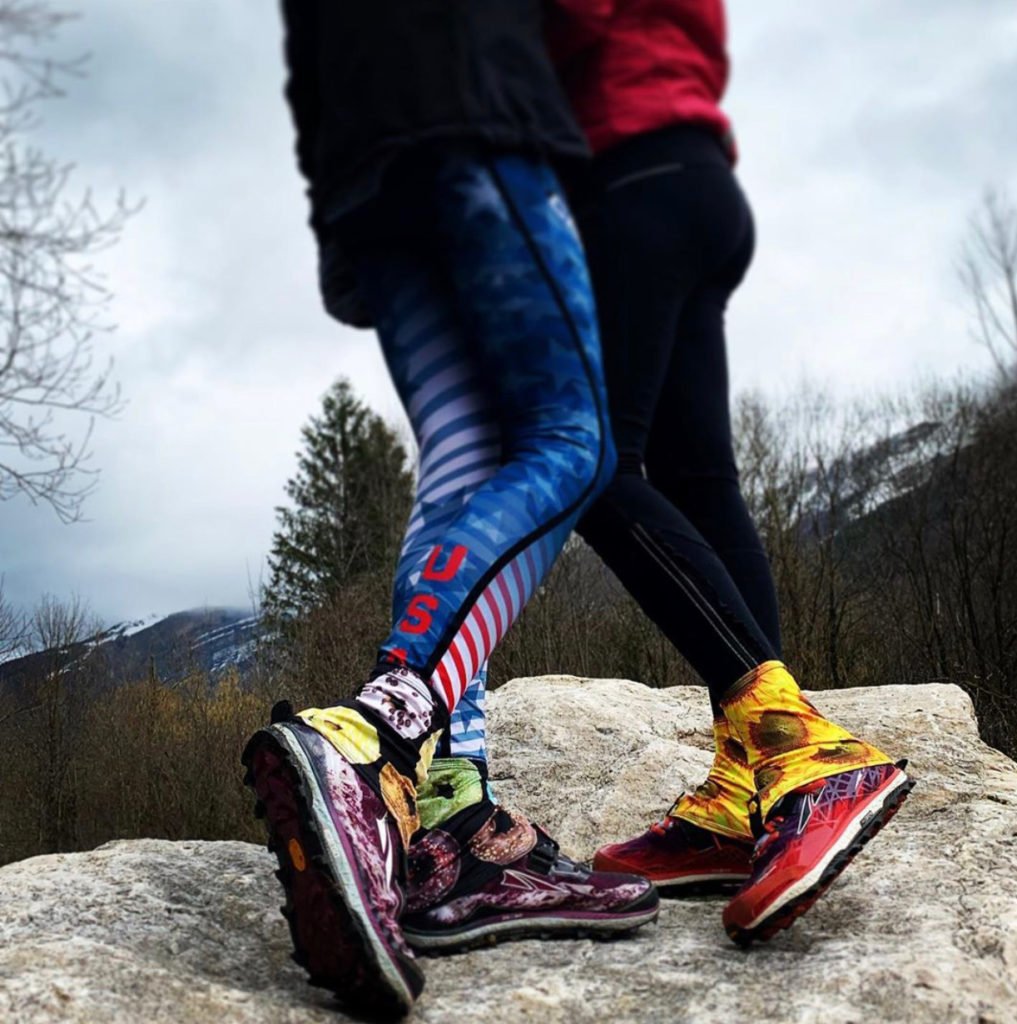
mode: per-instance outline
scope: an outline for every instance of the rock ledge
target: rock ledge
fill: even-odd
[[[814,698],[832,716],[894,754],[907,755],[919,785],[892,825],[864,852],[816,908],[768,946],[743,952],[729,943],[720,926],[721,899],[667,902],[659,922],[628,941],[521,943],[425,963],[429,983],[412,1019],[422,1021],[656,1022],[909,1022],[1007,1024],[1017,1019],[1017,765],[979,741],[970,702],[955,686],[925,685],[821,693]],[[112,843],[88,853],[35,858],[0,869],[0,1020],[10,1024],[194,1022],[334,1022],[345,1019],[291,962],[272,858],[260,848],[242,843],[145,841]],[[710,762],[710,721],[703,691],[687,688],[654,691],[632,682],[550,677],[515,680],[491,696],[493,781],[502,800],[544,823],[573,855],[588,856],[598,842],[624,837],[646,826],[681,789],[700,780]]]

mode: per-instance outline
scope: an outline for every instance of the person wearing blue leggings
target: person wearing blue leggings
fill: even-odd
[[[380,645],[376,668],[354,698],[294,714],[287,704],[276,705],[272,724],[253,735],[242,757],[278,862],[296,961],[352,1009],[394,1017],[409,1010],[425,980],[410,948],[446,949],[533,934],[623,933],[656,918],[659,900],[651,883],[634,875],[593,872],[563,857],[551,838],[520,815],[493,804],[476,765],[467,773],[434,757],[459,702],[550,567],[578,519],[612,478],[615,470],[595,311],[582,248],[553,166],[587,153],[543,50],[540,0],[485,0],[483,5],[374,0],[370,5],[284,0],[289,99],[297,131],[297,156],[309,188],[326,308],[344,322],[375,326],[389,370],[417,437],[420,462],[417,495],[395,580],[392,632]],[[426,916],[440,906],[440,929]],[[414,862],[407,888],[406,850]]]

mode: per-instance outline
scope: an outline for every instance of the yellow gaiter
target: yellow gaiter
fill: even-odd
[[[667,815],[685,820],[701,828],[736,839],[752,840],[753,834],[749,818],[748,804],[755,791],[753,774],[749,767],[745,749],[732,732],[729,724],[723,716],[714,721],[715,757],[707,779],[692,793],[682,794]]]
[[[805,784],[839,773],[891,762],[891,758],[822,716],[803,694],[785,666],[780,661],[767,661],[741,679],[732,694],[720,702],[731,731],[744,747],[754,778],[763,820],[781,797]]]

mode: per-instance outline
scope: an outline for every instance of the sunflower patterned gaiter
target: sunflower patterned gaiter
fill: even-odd
[[[780,661],[769,661],[760,665],[740,681],[735,692],[720,702],[731,731],[744,747],[755,781],[763,820],[781,797],[807,783],[836,774],[891,762],[891,758],[824,717],[802,693],[788,669]]]
[[[701,828],[736,839],[752,840],[753,833],[750,823],[748,805],[755,791],[753,774],[749,767],[746,750],[734,734],[725,718],[721,717],[714,721],[715,757],[706,781],[693,792],[682,794],[667,815],[687,821]]]

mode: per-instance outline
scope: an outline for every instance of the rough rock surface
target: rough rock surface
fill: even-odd
[[[830,715],[895,755],[907,755],[919,785],[894,823],[867,848],[815,909],[770,944],[744,952],[731,945],[720,926],[721,899],[666,903],[659,922],[632,939],[610,942],[524,942],[425,963],[429,983],[412,1019],[423,1022],[621,1022],[761,1020],[767,1022],[974,1022],[1004,1024],[1017,1020],[1017,765],[979,742],[970,702],[954,686],[930,685],[822,693],[815,699]],[[291,962],[271,857],[258,847],[240,843],[135,841],[113,843],[89,853],[36,858],[0,869],[0,1021],[11,1024],[159,1022],[332,1022],[344,1019]],[[709,715],[704,693],[693,689],[651,690],[634,683],[556,677],[512,682],[491,697],[494,781],[502,800],[544,822],[573,854],[588,855],[598,842],[632,834],[658,815],[679,790],[700,780],[709,762]]]

